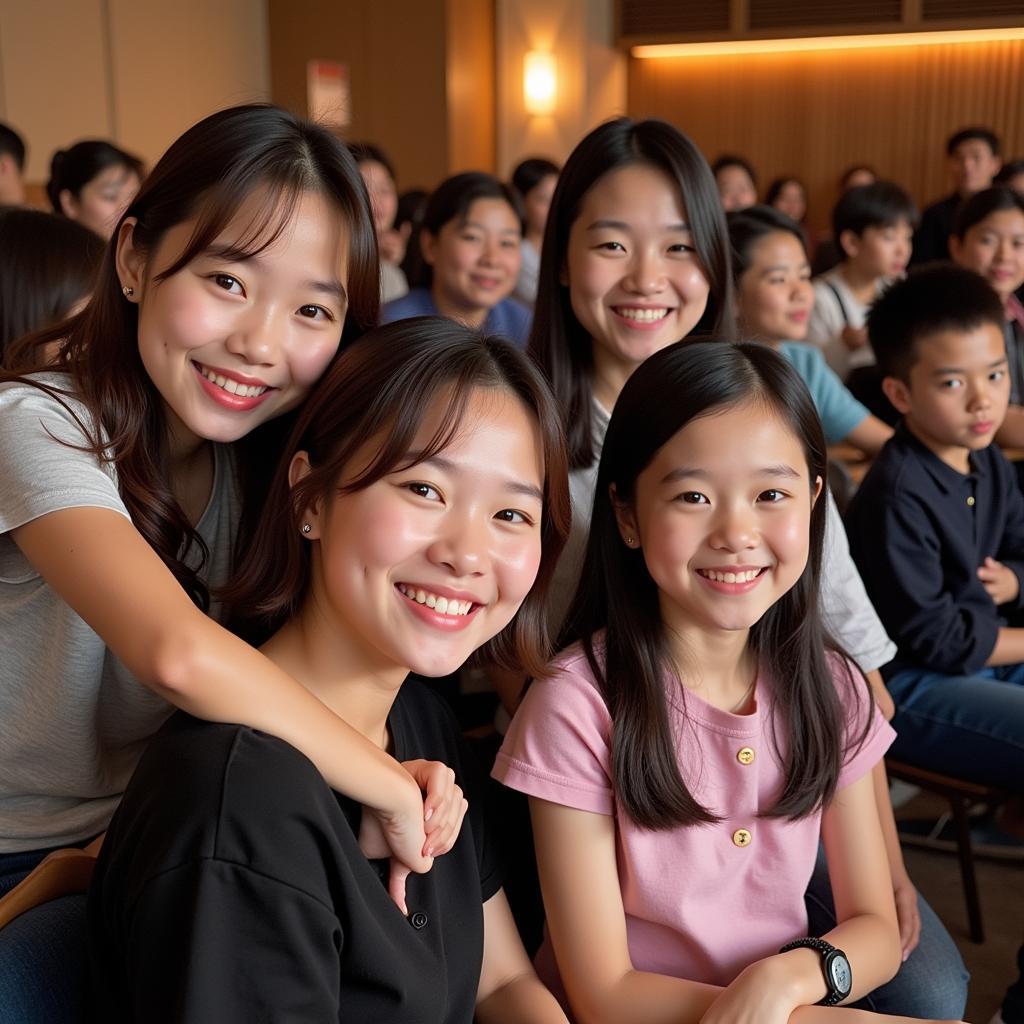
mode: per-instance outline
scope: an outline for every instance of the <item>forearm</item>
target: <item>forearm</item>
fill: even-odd
[[[986,666],[997,666],[1024,662],[1024,628],[1016,627],[1003,627],[998,630],[995,646],[986,662]]]
[[[996,433],[995,440],[1000,446],[1018,448],[1024,447],[1024,406],[1016,405],[1010,405],[1007,409],[1005,418],[1002,425]]]
[[[879,821],[882,829],[890,871],[894,879],[906,873],[890,796],[884,761],[880,761],[873,770],[873,777]]]
[[[576,1019],[581,1024],[621,1024],[625,1021],[635,1024],[697,1024],[725,989],[719,987],[660,974],[630,970],[625,973],[613,984],[593,987],[585,998],[570,996]]]
[[[875,456],[893,435],[893,429],[873,415],[869,414],[846,436],[845,440],[859,449],[869,456]]]
[[[481,1024],[551,1024],[566,1024],[565,1014],[553,995],[540,981],[532,970],[509,980],[476,1005],[475,1020]]]

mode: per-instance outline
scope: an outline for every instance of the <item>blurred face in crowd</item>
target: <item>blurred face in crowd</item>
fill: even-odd
[[[364,160],[359,163],[359,169],[369,194],[375,227],[378,237],[393,226],[397,210],[397,193],[395,183],[388,169],[376,160]]]
[[[139,176],[132,168],[119,164],[108,167],[82,187],[77,197],[68,189],[60,191],[60,200],[63,212],[70,219],[78,221],[104,239],[110,238],[118,221],[139,190],[141,182]]]
[[[909,261],[912,249],[913,229],[908,221],[902,219],[891,225],[879,225],[866,227],[860,235],[850,230],[843,232],[840,240],[842,248],[860,273],[867,277],[876,278],[880,277],[893,278],[903,274]]]
[[[751,246],[749,267],[739,279],[737,290],[737,305],[743,331],[760,340],[775,342],[786,340],[803,340],[807,334],[808,321],[813,302],[810,267],[804,247],[794,235],[787,231],[776,231],[761,238]]]
[[[24,202],[25,194],[23,178],[21,171],[14,157],[8,153],[2,153],[0,157],[0,205],[19,205]]]
[[[1024,212],[1018,209],[1009,209],[994,212],[965,232],[963,240],[951,235],[950,240],[951,253],[957,263],[984,276],[1004,301],[1024,283]]]
[[[745,209],[757,203],[757,195],[754,183],[747,171],[742,166],[730,164],[719,169],[715,176],[723,209],[727,212]]]
[[[443,225],[435,236],[425,230],[420,238],[424,260],[433,267],[432,294],[439,311],[472,326],[480,326],[492,308],[512,293],[520,268],[521,225],[516,212],[503,198],[480,198],[471,203],[463,220],[454,219]]]
[[[796,180],[785,182],[772,205],[776,209],[798,223],[802,221],[806,213],[807,207],[806,197],[803,186]]]
[[[1000,158],[993,153],[988,143],[981,139],[968,139],[957,145],[949,158],[950,173],[955,190],[965,197],[991,187],[993,176],[999,171],[1001,164]]]
[[[526,222],[527,235],[539,238],[543,236],[545,226],[555,187],[557,183],[557,175],[552,174],[546,176],[523,197],[524,210]]]

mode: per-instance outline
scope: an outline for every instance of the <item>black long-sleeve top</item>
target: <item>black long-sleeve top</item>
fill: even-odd
[[[970,455],[970,472],[964,475],[943,462],[901,424],[865,477],[849,507],[846,519],[851,551],[874,607],[898,648],[897,657],[885,671],[886,676],[910,665],[950,674],[971,674],[983,668],[992,653],[1001,624],[1000,614],[976,573],[988,555],[1008,565],[1024,581],[1024,502],[1012,467],[995,444]],[[1007,609],[1024,607],[1024,588]]]
[[[89,897],[94,1017],[98,1021],[209,1024],[272,1022],[384,1021],[408,1024],[469,1024],[473,1017],[482,958],[483,904],[501,887],[496,858],[483,829],[482,777],[462,743],[454,718],[436,695],[411,680],[401,688],[388,722],[397,758],[441,759],[454,769],[471,805],[455,847],[425,875],[410,875],[407,888],[408,919],[393,904],[385,888],[387,862],[368,861],[358,848],[359,807],[331,790],[311,762],[285,742],[248,728],[201,722],[179,712],[152,741],[133,777],[106,838]]]

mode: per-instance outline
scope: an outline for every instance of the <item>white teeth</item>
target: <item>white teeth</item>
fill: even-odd
[[[229,393],[248,398],[259,396],[267,390],[267,386],[247,385],[213,372],[197,363],[202,375],[208,380]]]
[[[458,616],[465,616],[473,609],[473,601],[460,601],[456,599],[448,599],[423,590],[400,583],[396,586],[405,596],[442,614]]]
[[[699,570],[700,574],[707,578],[718,582],[729,583],[737,583],[750,582],[759,575],[761,570],[749,570],[737,573],[735,572],[721,572],[713,570]]]
[[[668,308],[620,308],[615,311],[625,318],[643,322],[652,322],[657,321],[665,317],[668,313]]]

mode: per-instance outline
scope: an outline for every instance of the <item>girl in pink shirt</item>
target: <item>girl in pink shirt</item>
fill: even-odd
[[[826,634],[820,620],[818,590],[825,516],[825,444],[811,398],[793,368],[764,346],[691,343],[668,346],[638,366],[619,394],[604,443],[583,576],[568,623],[575,644],[527,692],[494,768],[498,779],[529,795],[549,932],[537,964],[543,976],[560,983],[579,1021],[680,1022],[832,1022],[881,1019],[862,1011],[817,1008],[855,1001],[892,977],[901,963],[900,939],[871,773],[893,737],[861,677]],[[808,937],[804,897],[821,834],[828,856],[839,924],[822,938],[787,947]]]

